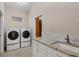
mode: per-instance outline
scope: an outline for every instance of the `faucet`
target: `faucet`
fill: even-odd
[[[71,44],[70,43],[70,41],[68,33],[66,36],[68,37],[64,39],[68,42],[67,43]]]

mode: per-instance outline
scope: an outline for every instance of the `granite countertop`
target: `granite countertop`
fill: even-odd
[[[52,46],[49,44],[52,44],[60,41],[52,40],[44,39],[41,37],[34,39],[36,41],[40,43],[53,49],[57,50],[70,56],[75,57],[79,57],[79,54],[66,50],[59,48],[57,48],[57,47],[53,45]],[[78,46],[79,47],[78,45],[75,46]],[[62,43],[62,42],[61,41],[61,43]],[[73,47],[73,44],[72,45]]]

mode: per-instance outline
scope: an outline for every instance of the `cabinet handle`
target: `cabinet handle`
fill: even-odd
[[[39,52],[39,49],[37,47],[37,52]]]

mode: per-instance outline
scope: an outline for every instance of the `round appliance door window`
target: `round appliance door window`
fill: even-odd
[[[30,35],[29,31],[24,31],[22,34],[22,35],[24,38],[28,38]]]
[[[17,39],[19,35],[17,31],[12,31],[8,33],[8,38],[11,40],[16,40]]]

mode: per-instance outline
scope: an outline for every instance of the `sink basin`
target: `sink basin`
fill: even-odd
[[[65,51],[70,52],[77,55],[78,57],[79,55],[79,48],[74,46],[71,46],[71,45],[59,42],[56,43],[51,45],[52,46],[53,46],[58,49],[64,50]]]
[[[56,40],[43,40],[45,39],[42,40],[40,41],[48,45],[52,44],[56,42]]]

